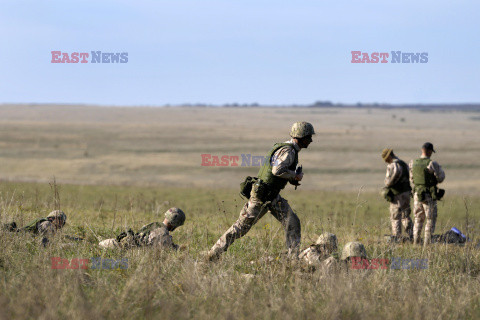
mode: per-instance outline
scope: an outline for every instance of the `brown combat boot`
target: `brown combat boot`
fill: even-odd
[[[215,262],[219,260],[221,255],[221,252],[213,251],[215,250],[211,250],[207,252],[205,256],[205,260],[208,262]]]

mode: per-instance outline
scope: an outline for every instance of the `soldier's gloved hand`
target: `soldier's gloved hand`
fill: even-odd
[[[295,186],[300,186],[301,185],[298,181],[294,180],[290,180],[289,183]]]
[[[296,181],[301,181],[303,178],[303,174],[304,176],[303,172],[298,174],[297,174],[294,179]]]

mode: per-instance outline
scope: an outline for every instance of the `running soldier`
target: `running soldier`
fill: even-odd
[[[289,256],[298,257],[301,234],[300,220],[291,208],[286,199],[280,196],[280,192],[289,183],[298,186],[304,175],[297,169],[298,159],[298,154],[302,148],[307,148],[312,141],[312,135],[315,134],[313,126],[307,122],[298,122],[293,124],[290,135],[292,139],[283,143],[275,144],[266,157],[264,164],[259,171],[258,178],[249,179],[250,189],[244,193],[249,199],[242,209],[238,220],[227,230],[207,253],[207,259],[211,261],[217,260],[223,252],[225,252],[232,243],[246,234],[257,221],[264,216],[266,212],[270,212],[283,226],[286,234],[286,244]]]

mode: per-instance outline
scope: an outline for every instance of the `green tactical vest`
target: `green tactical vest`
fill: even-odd
[[[265,159],[265,162],[260,170],[259,169],[258,178],[261,180],[274,190],[278,191],[278,192],[284,188],[288,182],[288,180],[275,176],[272,172],[272,158],[275,152],[281,148],[287,146],[294,148],[291,143],[276,143],[271,150],[267,155]],[[298,163],[298,153],[295,149],[295,158],[293,163],[287,169],[294,171]]]
[[[39,218],[34,220],[19,230],[23,231],[32,232],[36,234],[37,232],[38,234],[38,226],[43,222],[48,221],[48,219],[46,218]]]
[[[415,192],[420,193],[427,191],[430,191],[432,187],[436,187],[437,183],[438,183],[436,178],[434,174],[430,172],[427,168],[432,160],[428,158],[420,158],[413,161],[412,172],[413,180],[414,184],[414,188]]]
[[[409,169],[407,164],[403,161],[399,159],[395,159],[401,167],[402,169],[402,175],[396,184],[392,185],[390,188],[395,196],[396,195],[412,190],[409,179]]]

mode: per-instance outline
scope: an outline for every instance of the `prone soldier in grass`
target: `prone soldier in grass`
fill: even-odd
[[[115,238],[103,240],[98,244],[103,248],[121,248],[125,249],[134,247],[145,246],[159,246],[157,247],[177,250],[180,247],[174,243],[170,232],[172,232],[178,227],[182,226],[186,219],[185,214],[181,209],[173,207],[166,211],[163,223],[158,222],[154,222],[144,226],[136,233],[135,233],[130,229],[125,232],[123,232]]]
[[[299,259],[307,264],[310,269],[314,270],[318,268],[328,271],[335,269],[337,262],[338,256],[337,251],[337,247],[338,243],[336,235],[331,233],[322,233],[318,238],[316,242],[304,250],[299,254]]]
[[[283,143],[276,143],[267,155],[264,164],[260,169],[257,178],[248,177],[242,185],[242,194],[249,199],[242,209],[237,220],[217,241],[207,254],[207,259],[211,261],[216,260],[222,255],[235,240],[244,236],[259,219],[269,212],[283,225],[286,236],[286,244],[289,255],[297,257],[301,238],[301,231],[300,220],[291,208],[286,199],[280,196],[280,192],[289,183],[297,187],[304,176],[302,172],[296,171],[298,163],[298,154],[302,148],[307,148],[312,141],[312,135],[315,134],[312,124],[305,122],[298,122],[293,124],[290,134],[292,139]]]
[[[50,212],[48,216],[43,218],[39,218],[34,220],[30,222],[25,226],[21,228],[17,228],[17,224],[14,222],[4,225],[4,229],[14,232],[30,232],[37,235],[52,235],[56,233],[59,229],[63,228],[66,222],[67,218],[66,214],[62,211],[58,210],[53,210],[55,211]]]

